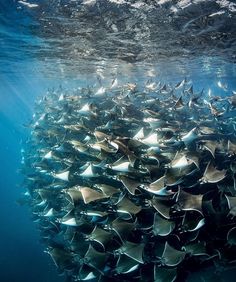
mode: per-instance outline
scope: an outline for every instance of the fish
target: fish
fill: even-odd
[[[167,266],[171,267],[175,267],[176,266],[182,262],[186,254],[186,252],[185,251],[181,251],[177,250],[171,246],[170,246],[168,242],[166,242],[164,250],[162,255],[163,263]]]
[[[202,178],[201,179],[202,182],[211,183],[216,183],[222,180],[226,177],[226,170],[219,170],[214,167],[213,162],[209,162],[206,167],[205,171]]]
[[[217,84],[217,86],[225,91],[227,91],[228,87],[227,88],[227,84],[224,84],[220,81],[218,81]]]
[[[156,235],[161,236],[168,236],[173,230],[175,226],[175,224],[174,222],[162,217],[157,213],[155,213],[154,220],[153,229],[153,233],[156,237]]]

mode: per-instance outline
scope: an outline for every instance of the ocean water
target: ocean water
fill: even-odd
[[[174,1],[170,0],[150,1],[114,0],[49,0],[34,1],[0,0],[0,161],[0,187],[1,191],[0,204],[1,217],[0,240],[0,282],[57,282],[66,280],[57,271],[52,260],[44,251],[36,224],[32,219],[28,207],[16,204],[23,191],[23,178],[20,172],[23,145],[30,133],[29,124],[33,115],[35,101],[49,89],[73,89],[78,87],[97,86],[100,82],[107,88],[115,78],[120,85],[130,82],[144,84],[148,81],[158,81],[175,84],[185,78],[192,82],[196,92],[211,90],[215,95],[224,96],[236,90],[236,5],[234,1],[219,0],[217,1],[191,0]],[[222,281],[233,281],[234,270],[225,275]],[[192,276],[189,281],[198,281],[198,277]]]

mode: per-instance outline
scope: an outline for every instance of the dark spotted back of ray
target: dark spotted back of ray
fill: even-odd
[[[103,281],[214,281],[234,281],[236,241],[236,79],[235,58],[236,30],[236,5],[234,1],[172,0],[139,1],[127,0],[40,0],[0,0],[0,78],[1,178],[0,182],[2,225],[1,239],[0,280],[4,282]]]

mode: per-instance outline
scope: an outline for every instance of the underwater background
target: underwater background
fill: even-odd
[[[36,225],[31,219],[30,211],[24,206],[19,205],[18,200],[23,192],[22,177],[19,171],[21,167],[21,152],[23,145],[29,134],[28,124],[32,117],[37,96],[44,95],[48,89],[57,89],[61,87],[68,90],[78,87],[84,87],[96,85],[99,79],[104,86],[110,85],[113,79],[117,78],[119,85],[129,82],[145,83],[149,80],[176,83],[185,78],[191,80],[197,92],[210,90],[217,95],[223,96],[236,90],[236,4],[232,1],[188,1],[172,1],[168,0],[154,1],[128,1],[123,0],[85,1],[54,0],[29,1],[0,0],[0,161],[0,187],[1,191],[0,204],[1,219],[0,246],[0,282],[44,282],[65,281],[58,274],[51,258],[43,251]],[[236,273],[231,271],[222,281],[233,281],[232,275]],[[192,277],[188,281],[197,281],[197,277]]]

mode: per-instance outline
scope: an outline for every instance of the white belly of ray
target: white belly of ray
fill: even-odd
[[[61,173],[55,174],[52,175],[56,178],[59,179],[66,181],[69,181],[69,171],[66,171]]]
[[[50,151],[46,154],[45,154],[44,158],[47,159],[51,159],[52,157],[52,151]]]
[[[136,139],[143,139],[144,137],[144,132],[142,127],[133,138]]]
[[[63,221],[60,222],[61,224],[71,226],[77,226],[77,224],[75,218],[70,218],[70,219]]]
[[[93,167],[91,163],[85,170],[85,171],[80,174],[80,176],[85,177],[95,177],[98,175],[93,172]]]
[[[50,217],[54,215],[53,210],[53,208],[52,208],[50,209],[49,209],[47,213],[42,216],[46,217]]]
[[[111,166],[112,170],[123,172],[127,172],[131,170],[129,168],[130,164],[129,162],[124,162],[118,165],[112,166],[112,168]]]
[[[154,146],[158,145],[157,139],[157,135],[158,134],[154,133],[152,134],[146,138],[145,139],[141,139],[140,141],[145,144],[150,146]]]
[[[188,166],[188,161],[186,157],[184,156],[179,159],[172,161],[171,167],[174,168],[183,168],[187,166]]]

